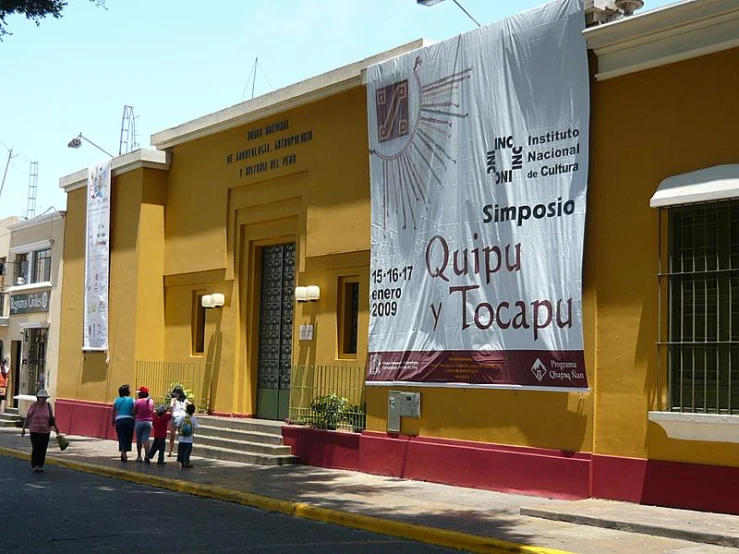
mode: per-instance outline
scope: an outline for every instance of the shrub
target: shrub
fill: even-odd
[[[188,400],[193,404],[195,397],[193,391],[180,382],[172,382],[169,386],[167,393],[164,399],[164,404],[169,405],[172,398],[172,392],[174,388],[178,387],[178,386],[182,388]]]
[[[311,423],[315,428],[320,429],[336,430],[338,424],[342,422],[346,407],[350,405],[348,400],[333,393],[314,398],[310,405],[311,411]]]

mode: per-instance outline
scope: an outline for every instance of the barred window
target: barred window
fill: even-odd
[[[202,305],[202,301],[205,291],[193,291],[192,296],[191,334],[191,355],[199,355],[204,353],[205,349],[206,312],[206,310]]]
[[[47,249],[34,252],[34,262],[32,278],[32,282],[36,283],[39,282],[47,282],[51,280],[51,249]]]
[[[667,286],[668,302],[668,335],[669,400],[672,411],[703,413],[739,414],[739,201],[731,201],[673,207],[669,209],[669,236]]]
[[[15,266],[14,285],[21,285],[29,283],[29,271],[28,254],[16,254],[14,262],[15,262]]]
[[[357,355],[358,339],[359,290],[359,284],[357,275],[350,277],[340,277],[338,284],[337,328],[338,334],[338,358],[356,359]]]

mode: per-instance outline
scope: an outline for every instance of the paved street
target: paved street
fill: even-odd
[[[135,550],[154,552],[225,552],[314,553],[338,552],[381,553],[395,551],[412,554],[458,552],[451,550],[319,522],[277,514],[235,504],[167,491],[56,467],[48,467],[43,474],[33,474],[27,461],[0,456],[0,472],[2,484],[3,539],[0,543],[0,552],[130,552]]]
[[[594,500],[564,501],[444,485],[300,465],[276,467],[257,466],[195,457],[195,469],[181,472],[175,463],[162,466],[118,462],[115,441],[71,436],[72,444],[64,453],[51,446],[46,474],[32,474],[28,461],[16,459],[30,453],[29,437],[21,438],[17,429],[0,428],[0,475],[4,475],[2,503],[8,529],[27,529],[18,536],[12,533],[12,542],[0,541],[0,551],[17,552],[20,545],[34,539],[41,552],[56,552],[56,542],[75,540],[74,550],[113,548],[124,542],[128,552],[142,534],[168,548],[177,528],[187,537],[181,544],[191,552],[202,551],[204,533],[211,551],[280,552],[279,548],[319,548],[324,552],[451,552],[389,537],[406,537],[438,544],[461,545],[477,552],[545,552],[563,551],[581,554],[736,554],[736,549],[677,538],[689,532],[702,536],[720,536],[733,545],[739,544],[739,517]],[[28,527],[25,500],[38,493],[40,511],[67,504],[51,525]],[[172,512],[158,510],[164,504],[177,512],[181,506],[207,506],[197,514],[193,538]],[[589,525],[531,517],[520,512],[550,512],[577,522],[580,517]],[[630,532],[638,523],[661,531],[667,536]],[[240,503],[246,507],[179,493],[183,492]],[[380,535],[351,530],[350,526],[388,534]],[[121,529],[111,528],[110,521],[126,521]],[[318,537],[309,529],[332,529]],[[457,532],[449,542],[436,540]],[[222,545],[210,543],[219,539],[233,541]],[[345,528],[315,522],[343,523]],[[101,544],[93,548],[87,541],[99,540]],[[302,516],[286,518],[273,512]],[[99,506],[83,502],[92,497]],[[230,514],[249,514],[244,520]],[[502,551],[492,545],[502,540]],[[270,538],[280,542],[267,547]],[[147,491],[136,498],[135,491]]]

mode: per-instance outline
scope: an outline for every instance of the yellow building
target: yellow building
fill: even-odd
[[[75,432],[103,436],[110,434],[108,409],[121,383],[146,384],[161,398],[174,380],[188,380],[200,405],[215,414],[286,419],[289,371],[293,364],[363,365],[367,339],[359,333],[354,352],[337,355],[336,287],[342,283],[367,283],[369,262],[369,195],[365,103],[362,73],[367,65],[421,46],[419,41],[154,135],[157,151],[141,150],[113,159],[110,246],[109,351],[82,352],[82,324],[84,292],[87,169],[59,180],[68,195],[62,327],[60,357],[68,371],[59,383],[58,416]],[[293,304],[296,285],[319,285],[322,297],[318,303]],[[301,342],[293,331],[301,322],[314,324],[313,340]],[[223,293],[226,305],[215,309],[202,309],[202,297]],[[348,317],[366,330],[366,299]],[[261,311],[277,309],[283,320],[260,317]],[[176,362],[165,367],[157,362]]]
[[[464,485],[578,498],[591,496],[739,513],[737,425],[731,385],[739,389],[732,333],[680,334],[678,313],[693,327],[731,329],[734,311],[729,293],[690,306],[673,291],[687,269],[668,270],[670,253],[680,254],[675,238],[695,205],[720,207],[723,229],[710,228],[711,214],[701,219],[700,237],[732,237],[716,247],[730,263],[735,241],[731,201],[739,181],[731,167],[703,172],[699,170],[739,163],[733,138],[739,117],[736,107],[739,13],[731,0],[703,0],[678,4],[586,30],[591,56],[591,153],[583,285],[585,359],[590,390],[582,393],[406,386],[402,392],[421,392],[421,417],[402,417],[399,433],[388,432],[388,386],[366,388],[366,430],[360,434],[288,426],[282,431],[288,444],[308,463]],[[276,419],[288,417],[290,368],[324,366],[349,369],[366,365],[369,314],[370,204],[366,95],[361,74],[368,65],[421,46],[414,43],[153,135],[156,151],[141,150],[113,159],[109,340],[108,352],[82,352],[83,283],[85,258],[86,170],[60,179],[68,195],[57,414],[61,425],[70,432],[101,436],[110,435],[109,408],[120,383],[153,386],[160,397],[175,378],[188,374],[200,405],[215,414]],[[295,303],[293,293],[296,287],[310,287],[318,301]],[[697,401],[683,390],[711,390],[718,402]],[[691,366],[701,377],[688,382],[688,354],[705,361]],[[202,308],[215,295],[223,295],[223,307]],[[720,286],[739,294],[730,272]],[[702,275],[701,291],[708,296],[713,281]]]

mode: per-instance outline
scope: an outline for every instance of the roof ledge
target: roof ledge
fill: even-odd
[[[157,150],[145,149],[138,149],[132,152],[113,158],[112,163],[112,176],[117,176],[137,169],[144,168],[168,170],[170,163],[170,155],[166,152]],[[59,178],[59,186],[67,193],[86,186],[88,175],[88,169],[84,169],[63,177]]]
[[[151,135],[151,144],[162,150],[168,149],[183,143],[205,137],[261,119],[325,98],[341,93],[355,87],[361,86],[364,71],[369,66],[431,44],[428,39],[419,39],[363,60],[325,73],[199,118],[190,121],[175,127]]]
[[[583,32],[589,49],[593,49],[598,58],[597,80],[604,80],[725,50],[739,46],[739,3],[735,0],[683,0],[682,2],[642,13],[588,29]]]

